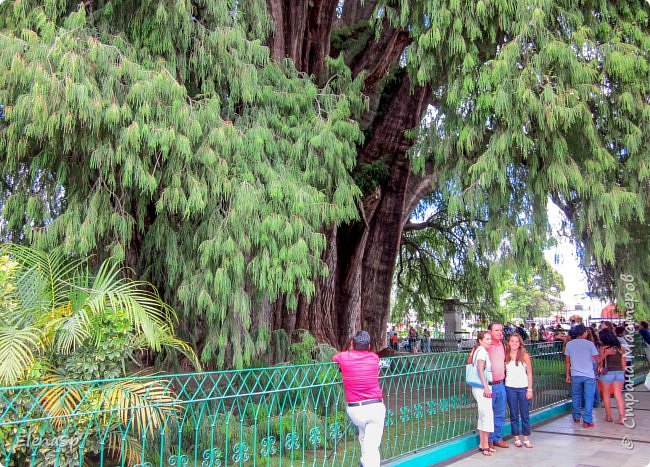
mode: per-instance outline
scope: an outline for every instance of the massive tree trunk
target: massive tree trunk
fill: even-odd
[[[386,179],[379,182],[375,190],[365,195],[359,221],[351,224],[327,229],[328,246],[323,258],[329,268],[329,275],[317,284],[316,293],[312,301],[300,300],[297,313],[280,312],[281,304],[276,305],[273,327],[291,332],[296,329],[308,329],[320,341],[342,349],[356,330],[365,329],[371,334],[377,351],[385,346],[385,333],[390,307],[390,294],[403,228],[411,212],[421,198],[432,190],[432,182],[436,174],[435,169],[428,165],[424,174],[414,174],[407,153],[414,142],[405,135],[405,130],[417,128],[431,99],[430,89],[413,85],[405,72],[396,65],[408,41],[408,33],[386,25],[379,41],[370,40],[355,57],[347,56],[355,75],[365,71],[365,92],[371,102],[370,109],[360,120],[368,135],[363,145],[358,148],[358,166],[380,162],[390,170]],[[292,58],[299,70],[323,79],[325,56],[330,53],[330,35],[335,23],[337,1],[295,1],[269,0],[269,7],[275,22],[275,34],[270,42],[273,59]],[[354,2],[346,2],[343,13],[336,24],[349,26],[368,19],[375,3],[368,1],[362,6]],[[395,75],[390,87],[379,83],[389,73]]]

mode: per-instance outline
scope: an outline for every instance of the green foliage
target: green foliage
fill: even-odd
[[[78,384],[70,384],[60,378],[50,376],[43,385],[12,388],[6,394],[10,398],[0,400],[3,425],[0,429],[1,452],[10,454],[11,465],[20,465],[25,462],[34,464],[79,467],[95,460],[101,455],[105,464],[137,464],[142,456],[142,442],[152,438],[153,431],[161,428],[179,409],[174,403],[176,395],[166,387],[169,382],[163,379],[151,380],[126,379]],[[28,426],[24,425],[25,420],[31,420]]]
[[[377,161],[367,164],[362,164],[357,167],[354,176],[354,180],[359,188],[364,194],[368,194],[375,190],[378,186],[384,184],[389,175],[389,167],[383,161]]]
[[[60,248],[48,253],[12,244],[3,244],[0,249],[0,270],[4,280],[0,297],[0,383],[12,385],[34,375],[32,367],[45,365],[69,379],[98,379],[126,375],[126,366],[134,351],[148,349],[159,351],[164,347],[182,352],[198,367],[199,363],[192,349],[185,343],[174,336],[174,313],[146,283],[123,278],[118,263],[110,259],[101,264],[96,274],[91,274],[87,262],[66,257]]]
[[[292,362],[296,364],[305,364],[313,362],[313,354],[318,344],[315,338],[307,331],[302,330],[297,332],[299,336],[297,342],[290,345],[290,353]]]
[[[126,259],[130,267],[159,287],[165,299],[183,312],[183,332],[194,339],[205,362],[245,366],[267,350],[270,337],[268,303],[280,303],[288,313],[297,308],[299,295],[310,301],[315,293],[314,281],[329,273],[320,258],[326,245],[325,228],[357,219],[358,196],[393,182],[387,173],[403,154],[370,154],[356,167],[357,147],[380,136],[373,125],[382,120],[403,124],[390,105],[406,77],[412,86],[428,86],[434,106],[418,128],[396,128],[395,135],[412,135],[411,166],[435,176],[431,192],[440,192],[449,224],[463,219],[473,248],[435,232],[407,234],[406,239],[418,247],[401,250],[409,260],[420,256],[425,263],[402,268],[397,309],[436,308],[437,297],[454,295],[475,299],[480,305],[492,303],[494,285],[505,270],[530,271],[542,263],[549,233],[546,208],[549,197],[567,213],[586,268],[593,266],[608,279],[609,294],[621,294],[620,272],[634,274],[641,300],[648,303],[650,289],[643,275],[650,265],[647,232],[650,116],[650,38],[645,0],[582,2],[562,1],[470,0],[379,1],[370,17],[342,26],[320,50],[333,50],[322,77],[300,73],[289,60],[274,64],[264,44],[274,27],[263,0],[173,2],[99,0],[85,7],[69,0],[17,0],[0,3],[0,101],[5,107],[5,118],[0,124],[0,175],[3,236],[19,240],[28,238],[40,246],[64,245],[65,251]],[[402,55],[363,55],[383,33],[384,43],[408,44]],[[332,24],[326,9],[309,7],[305,24]],[[364,76],[389,59],[375,89],[364,89]]]
[[[105,314],[97,324],[102,329],[102,344],[90,347],[83,347],[69,355],[56,357],[55,364],[61,373],[74,380],[94,379],[111,379],[126,375],[125,365],[133,356],[133,342],[131,336],[132,327],[126,315],[114,314]]]
[[[647,3],[641,0],[629,2],[522,2],[502,0],[494,2],[421,2],[409,9],[404,1],[385,12],[394,23],[412,25],[415,39],[409,50],[408,67],[421,83],[438,80],[439,86],[434,88],[436,114],[422,131],[413,154],[418,167],[432,161],[444,170],[441,187],[449,201],[450,214],[470,209],[471,219],[484,219],[485,249],[497,252],[507,268],[531,269],[542,262],[541,252],[548,237],[546,207],[549,198],[559,205],[570,220],[573,235],[580,245],[584,267],[614,268],[613,278],[626,271],[634,271],[643,303],[650,298],[642,271],[647,270],[648,255],[636,253],[644,243],[648,204],[648,162],[650,158],[650,40]],[[429,26],[416,19],[425,15],[431,20]],[[616,294],[620,296],[622,288],[619,282]]]
[[[183,310],[185,332],[202,344],[204,361],[241,367],[267,348],[268,339],[252,337],[252,326],[259,321],[262,335],[269,335],[268,323],[256,317],[261,304],[283,298],[289,309],[296,308],[299,293],[310,299],[314,293],[313,279],[328,273],[319,257],[326,244],[320,227],[356,218],[355,198],[360,194],[349,174],[362,133],[350,116],[364,108],[361,79],[354,80],[341,59],[327,62],[333,78],[321,89],[289,63],[270,63],[268,49],[261,44],[270,24],[262,1],[241,1],[233,11],[226,2],[171,2],[95,1],[92,16],[74,2],[33,1],[5,2],[0,9],[0,102],[6,103],[6,120],[0,128],[1,177],[10,188],[3,210],[6,235],[29,236],[39,246],[64,245],[63,251],[129,260],[129,265],[161,288],[166,300]],[[51,197],[58,192],[60,201],[51,204]],[[20,187],[40,187],[25,192]]]
[[[395,277],[395,297],[391,314],[393,322],[403,321],[414,311],[419,322],[442,322],[443,301],[449,299],[460,299],[472,313],[486,317],[494,314],[498,305],[498,294],[502,273],[498,257],[486,247],[484,221],[477,219],[472,221],[469,213],[456,212],[452,215],[449,211],[449,202],[439,190],[423,200],[412,215],[403,235]]]
[[[549,317],[552,312],[559,311],[564,307],[564,303],[559,299],[559,295],[564,289],[563,277],[551,268],[550,264],[546,261],[542,266],[526,274],[513,274],[505,282],[502,302],[502,310],[505,320],[509,321],[515,318],[530,319],[542,317]]]

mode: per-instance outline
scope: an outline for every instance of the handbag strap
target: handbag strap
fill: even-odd
[[[473,366],[477,367],[477,363],[476,354],[480,348],[482,346],[478,346],[474,352],[472,358],[472,362]]]

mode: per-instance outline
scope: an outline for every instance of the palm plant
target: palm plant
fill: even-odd
[[[148,283],[125,278],[119,263],[111,259],[102,263],[95,274],[91,273],[87,260],[67,257],[60,248],[47,252],[13,244],[0,245],[0,385],[14,385],[41,371],[37,394],[30,395],[31,389],[11,388],[8,392],[18,394],[11,415],[23,427],[7,438],[9,452],[13,451],[15,460],[38,449],[40,459],[46,464],[56,461],[59,465],[78,465],[79,449],[69,444],[67,454],[42,441],[78,433],[84,441],[84,457],[98,454],[101,445],[105,446],[106,456],[135,464],[142,453],[141,440],[150,435],[180,410],[176,396],[168,381],[160,378],[128,378],[111,381],[107,378],[126,375],[125,361],[138,349],[161,350],[165,348],[180,351],[199,369],[200,365],[193,349],[174,335],[174,311],[160,299],[156,290]],[[19,411],[17,401],[23,400],[27,406]],[[73,383],[69,379],[96,379]],[[38,447],[34,447],[33,439],[39,440]],[[121,366],[119,374],[113,371]]]
[[[95,274],[91,273],[87,260],[70,258],[59,248],[48,252],[13,244],[5,244],[0,247],[0,279],[4,284],[0,291],[0,384],[13,385],[23,379],[37,358],[52,361],[83,349],[100,352],[112,338],[111,331],[117,321],[121,334],[126,337],[132,350],[145,348],[157,351],[167,348],[182,352],[198,369],[200,365],[192,348],[174,335],[175,312],[164,303],[151,284],[126,278],[118,262],[110,259],[102,263]]]

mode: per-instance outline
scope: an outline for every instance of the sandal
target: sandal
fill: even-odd
[[[620,425],[624,425],[624,421],[622,420],[618,420],[614,423]]]
[[[611,416],[606,416],[606,419],[605,417],[606,422],[613,422],[613,420]]]
[[[528,440],[525,440],[523,443],[526,448],[533,448],[533,447],[532,443]]]
[[[516,441],[515,439],[514,445],[515,447],[519,447],[519,448],[523,446],[523,444],[521,440],[517,439]]]
[[[492,454],[489,447],[487,448],[483,448],[479,447],[478,449],[483,455],[487,456],[491,456]]]

